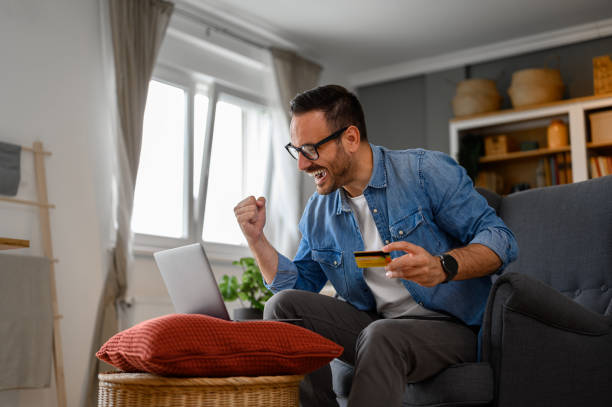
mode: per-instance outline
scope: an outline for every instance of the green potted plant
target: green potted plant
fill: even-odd
[[[246,257],[232,263],[232,264],[241,266],[243,270],[241,281],[239,282],[237,277],[233,276],[224,275],[221,280],[219,286],[223,299],[227,302],[239,300],[243,306],[243,308],[234,309],[234,320],[255,319],[262,319],[263,315],[264,303],[274,294],[265,287],[260,270],[254,259],[250,257]],[[244,306],[247,302],[250,306]]]

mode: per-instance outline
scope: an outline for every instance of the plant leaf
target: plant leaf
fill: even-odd
[[[248,302],[252,308],[263,310],[264,304],[273,294],[264,284],[262,275],[254,257],[244,257],[232,262],[233,265],[240,266],[243,270],[240,280],[235,276],[230,277],[227,275],[222,276],[219,288],[225,301],[233,301],[237,299]]]

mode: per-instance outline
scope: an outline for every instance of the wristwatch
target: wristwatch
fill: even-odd
[[[446,275],[446,279],[442,283],[447,283],[455,278],[458,272],[458,264],[455,258],[449,254],[442,254],[438,255],[443,270]]]

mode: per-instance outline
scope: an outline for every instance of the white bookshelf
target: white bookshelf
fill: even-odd
[[[589,154],[603,151],[612,153],[612,143],[597,145],[588,142],[589,128],[588,115],[592,112],[608,109],[612,109],[612,95],[604,95],[565,100],[529,108],[506,110],[450,120],[449,127],[451,156],[458,160],[460,138],[468,134],[474,134],[484,137],[488,135],[503,134],[517,134],[522,131],[531,131],[539,134],[540,140],[540,148],[536,151],[515,152],[499,156],[487,157],[481,157],[481,165],[493,164],[504,176],[503,171],[519,171],[523,162],[526,167],[531,160],[560,153],[558,149],[548,149],[541,137],[545,137],[546,128],[553,119],[561,119],[568,125],[569,137],[569,146],[565,150],[569,150],[571,154],[572,170],[572,182],[579,182],[589,179]]]

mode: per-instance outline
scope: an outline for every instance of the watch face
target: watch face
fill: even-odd
[[[458,264],[454,257],[450,255],[447,254],[443,256],[442,262],[444,267],[455,273],[457,273],[458,268]]]
[[[441,263],[442,267],[447,276],[446,282],[451,280],[457,275],[458,271],[458,264],[454,257],[448,254],[440,255]]]

